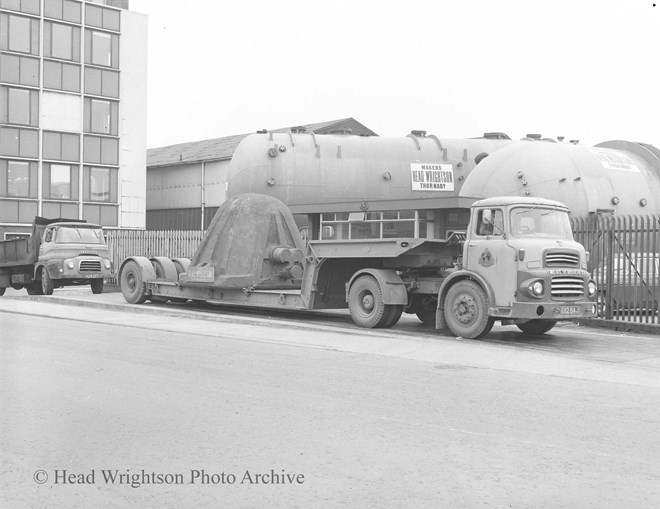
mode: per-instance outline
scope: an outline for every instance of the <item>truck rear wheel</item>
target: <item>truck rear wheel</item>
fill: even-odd
[[[52,280],[46,267],[41,269],[41,287],[43,295],[52,295],[54,290],[54,285]]]
[[[386,305],[386,312],[387,318],[380,327],[385,328],[389,328],[394,326],[400,319],[403,312],[403,305]]]
[[[366,275],[356,278],[349,291],[348,300],[349,311],[353,320],[358,326],[366,328],[372,328],[381,327],[389,320],[394,319],[390,314],[391,310],[383,302],[381,289],[375,278],[371,276]]]
[[[463,280],[454,284],[447,292],[444,308],[445,312],[445,318],[447,325],[454,335],[469,339],[477,339],[483,337],[491,330],[495,320],[488,316],[488,305],[486,296],[482,288],[475,281]]]
[[[101,278],[93,280],[90,284],[92,293],[95,294],[101,294],[103,291],[104,284],[104,280]]]
[[[144,303],[147,297],[144,287],[142,271],[138,263],[133,260],[129,260],[121,270],[120,279],[120,286],[124,297],[127,302],[134,304],[139,304]]]
[[[553,320],[535,319],[524,323],[516,324],[517,327],[522,331],[526,333],[533,334],[541,334],[545,333],[549,331],[556,325],[557,321]]]

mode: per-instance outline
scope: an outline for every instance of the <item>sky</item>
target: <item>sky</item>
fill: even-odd
[[[289,0],[270,1],[256,0],[130,0],[130,10],[148,14],[149,36],[147,147],[154,147],[352,117],[382,136],[403,136],[416,129],[445,138],[475,137],[491,131],[504,132],[516,140],[531,132],[554,138],[561,136],[590,145],[617,138],[660,145],[660,0],[559,0],[540,2],[525,0]]]

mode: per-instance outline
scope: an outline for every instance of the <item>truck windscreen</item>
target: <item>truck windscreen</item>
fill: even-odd
[[[549,238],[553,238],[573,240],[572,232],[568,215],[566,211],[562,209],[552,208],[528,207],[516,207],[510,212],[511,226],[511,234],[516,237]]]
[[[76,243],[99,244],[105,244],[102,229],[97,228],[75,227],[60,227],[57,232],[55,239],[55,243]]]

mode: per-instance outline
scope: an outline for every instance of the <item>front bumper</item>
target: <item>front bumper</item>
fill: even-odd
[[[536,319],[559,320],[566,320],[597,317],[597,312],[596,303],[589,301],[544,301],[542,302],[517,302],[509,307],[494,307],[489,309],[490,316],[501,318],[520,319],[525,319],[529,320]]]

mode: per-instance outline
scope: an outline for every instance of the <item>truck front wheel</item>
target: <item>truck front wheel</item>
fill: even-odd
[[[54,285],[52,280],[47,269],[48,268],[43,267],[41,271],[41,285],[42,291],[44,295],[52,295],[54,290]]]
[[[138,263],[133,260],[129,260],[121,270],[120,281],[120,285],[123,296],[128,303],[137,304],[144,303],[147,297],[144,287],[142,271]]]
[[[376,279],[372,276],[364,275],[355,280],[350,289],[348,297],[348,304],[350,313],[353,320],[359,327],[370,328],[382,327],[388,322],[392,321],[391,308],[383,303],[382,291]]]
[[[486,296],[483,290],[476,282],[464,280],[456,283],[448,290],[444,305],[445,318],[447,325],[454,335],[469,339],[477,339],[483,337],[491,330],[495,320],[488,316],[488,305]]]
[[[524,323],[516,324],[518,328],[522,331],[526,333],[533,334],[541,334],[545,333],[549,331],[556,325],[557,321],[553,320],[535,319]]]
[[[104,284],[104,280],[101,278],[93,280],[90,284],[92,293],[95,294],[101,294],[103,291]]]

